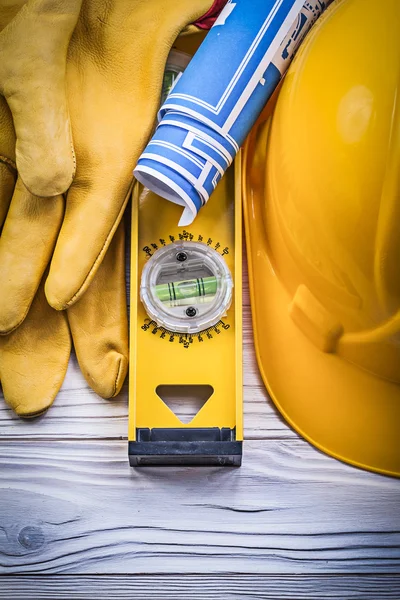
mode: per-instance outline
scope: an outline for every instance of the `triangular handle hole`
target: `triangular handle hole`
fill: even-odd
[[[156,392],[159,397],[178,418],[182,423],[186,424],[190,423],[213,394],[215,389],[210,385],[160,385],[156,388]]]

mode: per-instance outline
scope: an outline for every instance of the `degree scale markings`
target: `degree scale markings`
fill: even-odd
[[[169,235],[167,239],[165,238],[160,238],[157,242],[159,243],[152,243],[141,248],[149,259],[157,249],[158,250],[160,246],[165,246],[176,241],[196,241],[205,243],[208,246],[212,247],[223,256],[228,255],[229,253],[229,246],[222,247],[221,243],[218,240],[214,245],[214,240],[209,237],[199,234],[195,240],[196,236],[185,230],[177,235]]]
[[[222,334],[222,330],[229,330],[230,325],[221,320],[215,325],[195,334],[186,334],[170,331],[161,326],[158,326],[156,322],[146,317],[144,324],[140,327],[144,331],[149,331],[154,335],[160,334],[158,338],[171,342],[178,340],[180,344],[182,344],[185,349],[188,349],[195,339],[200,343],[206,339],[213,340],[213,333],[218,335]]]

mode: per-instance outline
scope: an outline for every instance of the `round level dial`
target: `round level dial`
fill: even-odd
[[[217,251],[203,243],[188,241],[179,241],[170,244],[156,251],[143,268],[140,289],[140,297],[148,315],[159,325],[170,331],[182,333],[197,333],[215,325],[227,312],[232,302],[233,282],[230,271],[223,257]]]

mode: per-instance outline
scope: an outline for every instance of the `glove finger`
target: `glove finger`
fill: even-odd
[[[33,417],[45,412],[53,402],[63,382],[66,372],[71,349],[71,342],[66,313],[56,311],[49,306],[45,298],[43,285],[41,285],[31,307],[27,317],[21,326],[9,335],[0,337],[0,376],[5,400],[18,415],[24,417]]]
[[[45,286],[46,296],[50,305],[59,310],[69,308],[85,293],[92,281],[105,255],[120,221],[131,193],[133,183],[130,179],[107,185],[98,177],[87,191],[74,183],[68,194],[65,215],[52,259],[48,278]]]
[[[46,287],[46,295],[50,304],[56,309],[64,309],[73,305],[87,289],[106,252],[127,202],[132,184],[132,173],[140,154],[152,132],[160,99],[164,69],[169,50],[177,36],[189,21],[195,21],[207,12],[213,4],[212,0],[140,1],[105,3],[103,15],[99,2],[86,2],[71,42],[68,59],[67,79],[70,108],[78,160],[76,177],[68,194],[65,218],[55,250]]]
[[[117,230],[104,259],[86,293],[67,312],[70,327],[77,357],[81,370],[90,387],[98,394],[104,398],[110,398],[116,396],[120,391],[126,377],[128,366],[128,329],[125,274],[124,224],[122,220]]]
[[[12,113],[17,138],[16,149],[16,160],[19,174],[29,191],[39,196],[54,196],[67,190],[71,183],[75,172],[75,162],[66,97],[66,86],[65,82],[67,49],[70,39],[78,18],[82,0],[29,0],[0,34],[0,90],[7,100]]]
[[[20,179],[18,178],[0,239],[0,279],[1,283],[0,306],[0,336],[9,333],[21,324],[26,316],[52,254],[61,225],[64,211],[64,200],[62,196],[57,196],[46,201],[29,193]]]

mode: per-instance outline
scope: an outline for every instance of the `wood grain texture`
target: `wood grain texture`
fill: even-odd
[[[245,448],[244,463],[241,468],[157,468],[129,469],[126,442],[95,441],[77,442],[5,442],[0,447],[0,570],[2,574],[35,573],[47,574],[124,573],[132,574],[171,573],[211,574],[216,573],[290,574],[357,573],[400,573],[400,484],[397,480],[360,471],[329,458],[299,440],[277,441],[247,441]]]
[[[21,421],[0,401],[0,599],[10,600],[31,598],[100,598],[204,599],[221,597],[225,599],[355,598],[400,599],[400,481],[368,473],[347,466],[316,451],[286,426],[269,400],[257,370],[252,340],[248,290],[244,291],[244,380],[246,444],[242,469],[196,468],[164,468],[130,469],[127,459],[127,387],[115,401],[104,401],[88,389],[73,356],[63,388],[47,415],[33,421]]]
[[[19,576],[3,577],[0,592],[0,599],[25,600],[32,597],[32,589],[36,600],[51,600],[56,597],[60,600],[76,600],[96,597],[98,599],[129,600],[147,598],[154,600],[214,600],[218,598],[225,600],[302,600],[339,600],[398,600],[400,593],[400,576],[372,576],[368,575],[346,576],[297,576],[255,575],[251,576],[230,574],[222,576],[203,576],[189,575],[151,576]]]

